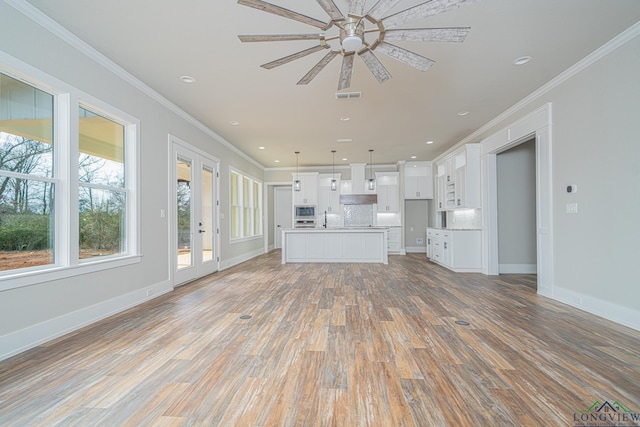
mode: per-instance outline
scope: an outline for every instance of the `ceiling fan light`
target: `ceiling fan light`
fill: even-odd
[[[355,35],[351,35],[353,36],[348,36],[343,39],[341,44],[344,51],[346,52],[357,51],[361,49],[363,45],[363,41],[360,36]]]

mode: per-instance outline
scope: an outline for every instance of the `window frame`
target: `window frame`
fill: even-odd
[[[256,212],[262,213],[263,198],[262,195],[262,181],[231,166],[230,165],[229,178],[229,217],[231,222],[230,226],[229,235],[230,244],[250,240],[264,238],[264,233],[261,219],[256,226]],[[233,209],[236,208],[239,218],[238,223],[239,235],[234,238],[233,225],[234,222]],[[233,181],[232,175],[236,175],[236,188],[237,192],[236,196],[237,204],[233,205],[234,194]],[[257,187],[258,193],[257,198],[254,193]],[[254,206],[257,199],[258,206]],[[250,234],[245,233],[248,229]],[[247,189],[248,194],[244,194]]]
[[[0,72],[53,96],[53,164],[54,172],[53,177],[47,180],[55,185],[53,246],[55,262],[46,265],[0,272],[0,291],[7,290],[128,265],[140,262],[142,257],[140,251],[140,208],[139,171],[140,121],[131,115],[10,56],[0,52]],[[125,187],[126,195],[125,228],[125,252],[89,260],[79,260],[79,190],[78,167],[79,139],[79,107],[85,108],[124,126],[125,150]]]

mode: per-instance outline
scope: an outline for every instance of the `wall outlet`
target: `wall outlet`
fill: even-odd
[[[146,294],[146,296],[150,296],[154,294],[154,290],[152,289],[147,289]]]
[[[423,238],[416,238],[416,244],[419,245],[423,245],[424,243],[424,242]]]

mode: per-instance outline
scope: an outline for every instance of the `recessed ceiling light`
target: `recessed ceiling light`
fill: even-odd
[[[260,150],[264,150],[266,148],[264,146],[260,146],[258,147]]]
[[[279,160],[274,160],[275,163],[279,163],[281,161]]]
[[[186,75],[184,75],[180,77],[180,80],[185,83],[192,84],[190,83],[195,83],[196,79],[194,77]]]
[[[469,112],[467,111],[461,111],[456,114],[459,116],[465,116],[469,114]]]
[[[532,58],[531,56],[522,56],[513,61],[513,65],[518,65],[516,66],[523,65],[529,62]]]
[[[346,161],[349,159],[346,158],[342,158],[342,161]]]
[[[353,141],[352,138],[338,138],[337,141],[339,143],[348,143]]]
[[[428,145],[430,145],[434,143],[434,141],[426,141],[425,143]]]
[[[349,121],[350,119],[350,117],[346,116],[342,116],[341,118],[340,116],[340,121]]]
[[[230,123],[231,125],[236,126],[240,124],[240,122],[238,121],[231,121]]]
[[[411,159],[415,159],[418,157],[416,156],[411,156]]]

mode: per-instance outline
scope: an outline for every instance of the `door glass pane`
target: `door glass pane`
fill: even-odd
[[[177,158],[177,198],[176,202],[177,214],[177,266],[178,270],[193,265],[193,259],[191,249],[192,248],[191,205],[192,201],[190,183],[191,185],[191,161],[187,159]]]
[[[204,166],[202,170],[202,193],[201,197],[202,201],[202,219],[200,228],[201,232],[200,235],[202,239],[202,261],[205,262],[213,260],[214,228],[213,214],[214,210],[214,174],[212,169]]]

